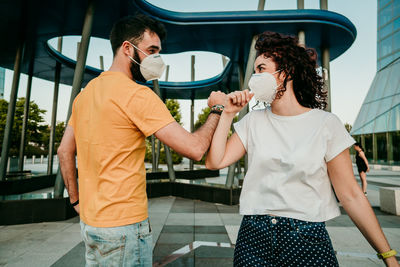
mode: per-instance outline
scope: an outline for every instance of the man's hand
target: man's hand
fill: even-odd
[[[254,95],[252,92],[251,94],[247,88],[246,90],[242,91],[236,91],[231,93],[227,95],[229,100],[225,106],[224,111],[226,113],[236,114],[238,112],[244,107],[245,107]]]
[[[225,106],[227,104],[228,100],[227,95],[224,93],[220,91],[212,91],[208,99],[208,105],[211,109],[211,107],[218,104],[221,105]]]
[[[74,208],[78,215],[80,214],[80,208],[79,204],[75,206],[74,207]]]

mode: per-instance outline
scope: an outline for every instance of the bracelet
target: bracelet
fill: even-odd
[[[216,114],[221,115],[224,109],[224,106],[219,104],[215,104],[217,105],[213,105],[211,108],[210,114]]]
[[[221,115],[222,113],[222,111],[212,110],[211,110],[209,114],[214,114]]]
[[[386,259],[390,257],[395,256],[397,254],[396,250],[392,249],[393,250],[390,250],[386,252],[381,253],[377,253],[378,258],[381,259]]]
[[[79,204],[79,198],[76,202],[72,203],[71,202],[72,207],[73,207]]]

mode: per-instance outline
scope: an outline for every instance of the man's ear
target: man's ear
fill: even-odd
[[[131,50],[133,49],[132,45],[127,41],[124,41],[121,45],[120,49],[122,53],[128,56],[131,56],[133,54]]]

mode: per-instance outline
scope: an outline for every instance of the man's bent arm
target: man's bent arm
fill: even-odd
[[[71,126],[67,126],[60,145],[57,152],[58,155],[63,179],[70,198],[70,202],[72,203],[76,202],[79,198],[77,181],[76,172],[76,162],[75,158],[76,152],[76,146],[74,132],[73,128]]]
[[[207,119],[204,125],[195,132],[191,133],[186,130],[180,125],[176,122],[173,122],[158,130],[155,134],[156,137],[165,144],[170,147],[178,153],[184,156],[194,160],[199,161],[208,149],[211,143],[212,137],[216,128],[217,127],[220,115],[214,114],[210,114]]]

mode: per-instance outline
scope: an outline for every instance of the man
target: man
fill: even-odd
[[[227,99],[226,95],[220,92],[213,92],[208,99],[208,105],[213,109],[204,126],[194,133],[189,133],[175,121],[162,101],[151,89],[135,82],[160,78],[164,66],[159,54],[161,47],[161,40],[166,35],[163,25],[146,16],[139,16],[123,18],[114,25],[110,36],[114,57],[111,68],[90,82],[74,101],[71,117],[58,150],[62,175],[69,194],[71,203],[80,215],[82,236],[86,246],[86,262],[88,266],[152,266],[152,239],[149,226],[144,159],[145,153],[145,138],[153,134],[164,143],[179,153],[194,160],[199,160],[209,147],[214,131],[219,121],[220,109]],[[79,173],[79,194],[76,177],[75,152],[77,154]]]

